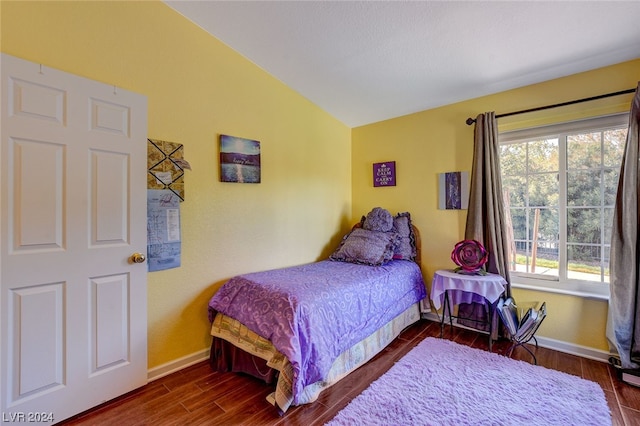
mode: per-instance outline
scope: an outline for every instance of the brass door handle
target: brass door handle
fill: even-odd
[[[146,257],[144,254],[140,253],[135,253],[131,256],[130,260],[131,258],[132,263],[141,263],[145,262],[146,258]]]

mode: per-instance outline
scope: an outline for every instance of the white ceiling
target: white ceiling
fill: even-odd
[[[634,59],[640,57],[640,1],[293,1],[193,1],[179,0],[164,2],[233,49],[350,127],[358,126]]]

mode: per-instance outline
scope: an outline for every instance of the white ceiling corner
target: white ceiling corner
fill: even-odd
[[[350,127],[355,127],[428,109],[618,63],[640,57],[640,1],[255,1],[198,1],[178,0],[165,3],[218,39]]]

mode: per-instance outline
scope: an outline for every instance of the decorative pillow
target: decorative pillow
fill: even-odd
[[[393,258],[395,248],[398,242],[398,235],[394,232],[385,232],[373,231],[361,228],[355,228],[348,234],[343,239],[339,247],[330,257],[331,260],[378,266],[389,261]]]
[[[403,213],[398,213],[393,220],[393,231],[399,235],[399,242],[394,252],[393,259],[410,260],[414,262],[417,256],[416,239],[412,226],[410,214],[408,211]]]
[[[364,222],[362,227],[367,230],[375,231],[386,232],[392,231],[393,225],[393,217],[389,211],[385,209],[378,207],[374,207],[367,215]]]

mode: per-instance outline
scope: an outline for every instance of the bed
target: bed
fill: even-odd
[[[212,340],[210,360],[212,368],[220,372],[231,371],[249,374],[275,384],[275,391],[266,398],[283,414],[290,406],[314,402],[322,390],[332,385],[369,360],[383,349],[407,327],[420,319],[420,302],[427,295],[420,267],[420,240],[418,230],[412,225],[409,212],[393,216],[385,209],[375,208],[347,234],[329,259],[302,265],[235,276],[227,281],[209,301]]]

